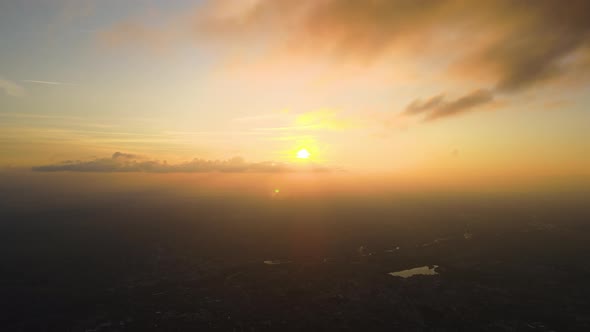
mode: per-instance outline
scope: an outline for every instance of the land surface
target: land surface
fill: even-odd
[[[176,331],[199,330],[244,331],[276,330],[521,331],[590,331],[590,209],[586,195],[482,195],[407,197],[394,194],[364,199],[345,197],[323,200],[300,198],[281,200],[229,196],[180,198],[152,192],[115,193],[87,198],[54,195],[48,193],[8,195],[6,191],[1,206],[0,323],[3,331]],[[437,265],[437,275],[402,278],[389,275],[393,271]]]

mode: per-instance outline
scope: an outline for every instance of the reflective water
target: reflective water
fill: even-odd
[[[292,262],[287,260],[282,260],[278,259],[280,260],[267,260],[263,261],[264,264],[269,265],[274,265],[287,264]]]
[[[394,272],[389,273],[390,275],[405,278],[411,277],[415,275],[434,275],[439,274],[434,270],[439,267],[437,266],[439,265],[434,265],[431,269],[429,266],[425,266]]]

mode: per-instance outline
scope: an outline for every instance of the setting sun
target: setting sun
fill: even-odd
[[[308,159],[310,156],[311,155],[307,149],[302,149],[297,152],[297,158],[304,159]]]

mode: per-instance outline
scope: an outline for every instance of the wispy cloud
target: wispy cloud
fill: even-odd
[[[481,89],[467,94],[454,100],[448,101],[446,100],[444,95],[438,95],[423,101],[419,99],[415,100],[409,105],[406,107],[405,114],[408,115],[418,115],[425,114],[424,120],[431,121],[464,113],[476,110],[477,108],[493,101],[494,97],[490,91]]]
[[[7,95],[11,96],[18,97],[24,96],[25,92],[24,88],[16,83],[12,81],[0,77],[0,90],[4,90],[2,91]]]
[[[268,131],[272,132],[277,131],[307,131],[317,129],[318,127],[314,125],[302,126],[304,125],[297,125],[295,126],[274,127],[267,127],[255,128],[252,130],[257,131],[263,131],[261,132]]]
[[[343,130],[352,128],[360,124],[352,122],[352,119],[347,118],[340,112],[334,110],[324,109],[317,110],[298,115],[296,119],[296,124],[300,126],[314,128],[312,129],[333,130]]]
[[[34,80],[33,80],[22,80],[22,82],[39,84],[52,85],[68,85],[71,83],[67,83],[55,81]]]

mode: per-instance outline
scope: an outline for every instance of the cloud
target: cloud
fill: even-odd
[[[410,105],[408,105],[405,111],[406,114],[411,115],[420,114],[425,112],[430,111],[435,108],[440,106],[443,102],[444,98],[443,94],[432,97],[425,101],[418,99],[414,100]]]
[[[207,1],[190,13],[185,12],[166,17],[158,24],[148,24],[137,19],[121,22],[101,33],[101,38],[116,46],[142,45],[148,47],[168,47],[188,41],[205,45],[209,42],[226,43],[227,47],[250,49],[255,45],[273,54],[279,53],[285,56],[302,55],[314,60],[319,56],[327,56],[337,60],[353,61],[365,64],[379,61],[387,63],[393,55],[404,55],[410,62],[427,64],[432,59],[445,58],[448,78],[471,85],[475,81],[484,91],[447,104],[444,108],[434,107],[443,100],[441,95],[425,103],[408,108],[406,112],[420,113],[436,108],[440,111],[431,114],[433,119],[472,110],[475,106],[490,100],[492,94],[514,95],[541,84],[565,78],[576,78],[589,71],[590,63],[590,21],[587,14],[590,10],[590,0],[569,0],[566,5],[560,0],[521,1],[501,0],[462,1],[458,0],[281,0],[224,1]],[[577,83],[588,83],[586,77]]]
[[[41,84],[50,85],[63,85],[68,83],[66,83],[54,81],[33,80],[32,80],[22,80],[22,82],[31,83]]]
[[[24,88],[12,81],[4,79],[0,77],[0,90],[3,90],[6,95],[18,97],[24,96],[25,92]]]
[[[168,173],[201,173],[212,172],[235,173],[266,173],[289,172],[303,171],[320,172],[327,172],[332,170],[329,168],[317,165],[310,165],[307,167],[298,167],[284,163],[270,162],[257,162],[259,163],[246,162],[242,157],[236,157],[225,160],[209,160],[196,158],[188,162],[176,164],[169,164],[165,161],[152,160],[132,154],[116,152],[109,158],[98,158],[86,161],[76,160],[69,160],[56,164],[32,167],[32,171],[43,172],[97,172],[104,173],[127,172]]]
[[[140,159],[140,157],[138,155],[126,153],[119,152],[115,152],[112,156],[112,159]]]
[[[480,106],[487,104],[493,101],[494,97],[490,91],[481,89],[474,91],[455,100],[450,101],[446,101],[444,95],[437,95],[423,102],[420,100],[413,101],[405,110],[405,114],[410,115],[426,114],[423,120],[431,121],[446,117],[457,115],[475,110]]]
[[[432,1],[408,1],[404,0],[370,1],[359,0],[289,1],[291,5],[278,5],[272,0],[263,0],[255,7],[244,14],[238,22],[264,21],[268,15],[290,16],[294,27],[286,33],[289,49],[303,49],[326,53],[332,56],[372,61],[397,51],[410,52],[410,56],[444,55],[452,46],[457,54],[453,66],[464,73],[475,70],[489,73],[485,79],[500,92],[517,92],[541,82],[557,78],[563,75],[574,74],[572,63],[583,61],[590,52],[590,23],[586,13],[590,12],[590,2],[573,0],[565,7],[562,1],[554,0],[523,2],[496,0],[468,2],[454,0]],[[226,25],[236,25],[230,20],[225,20]]]

